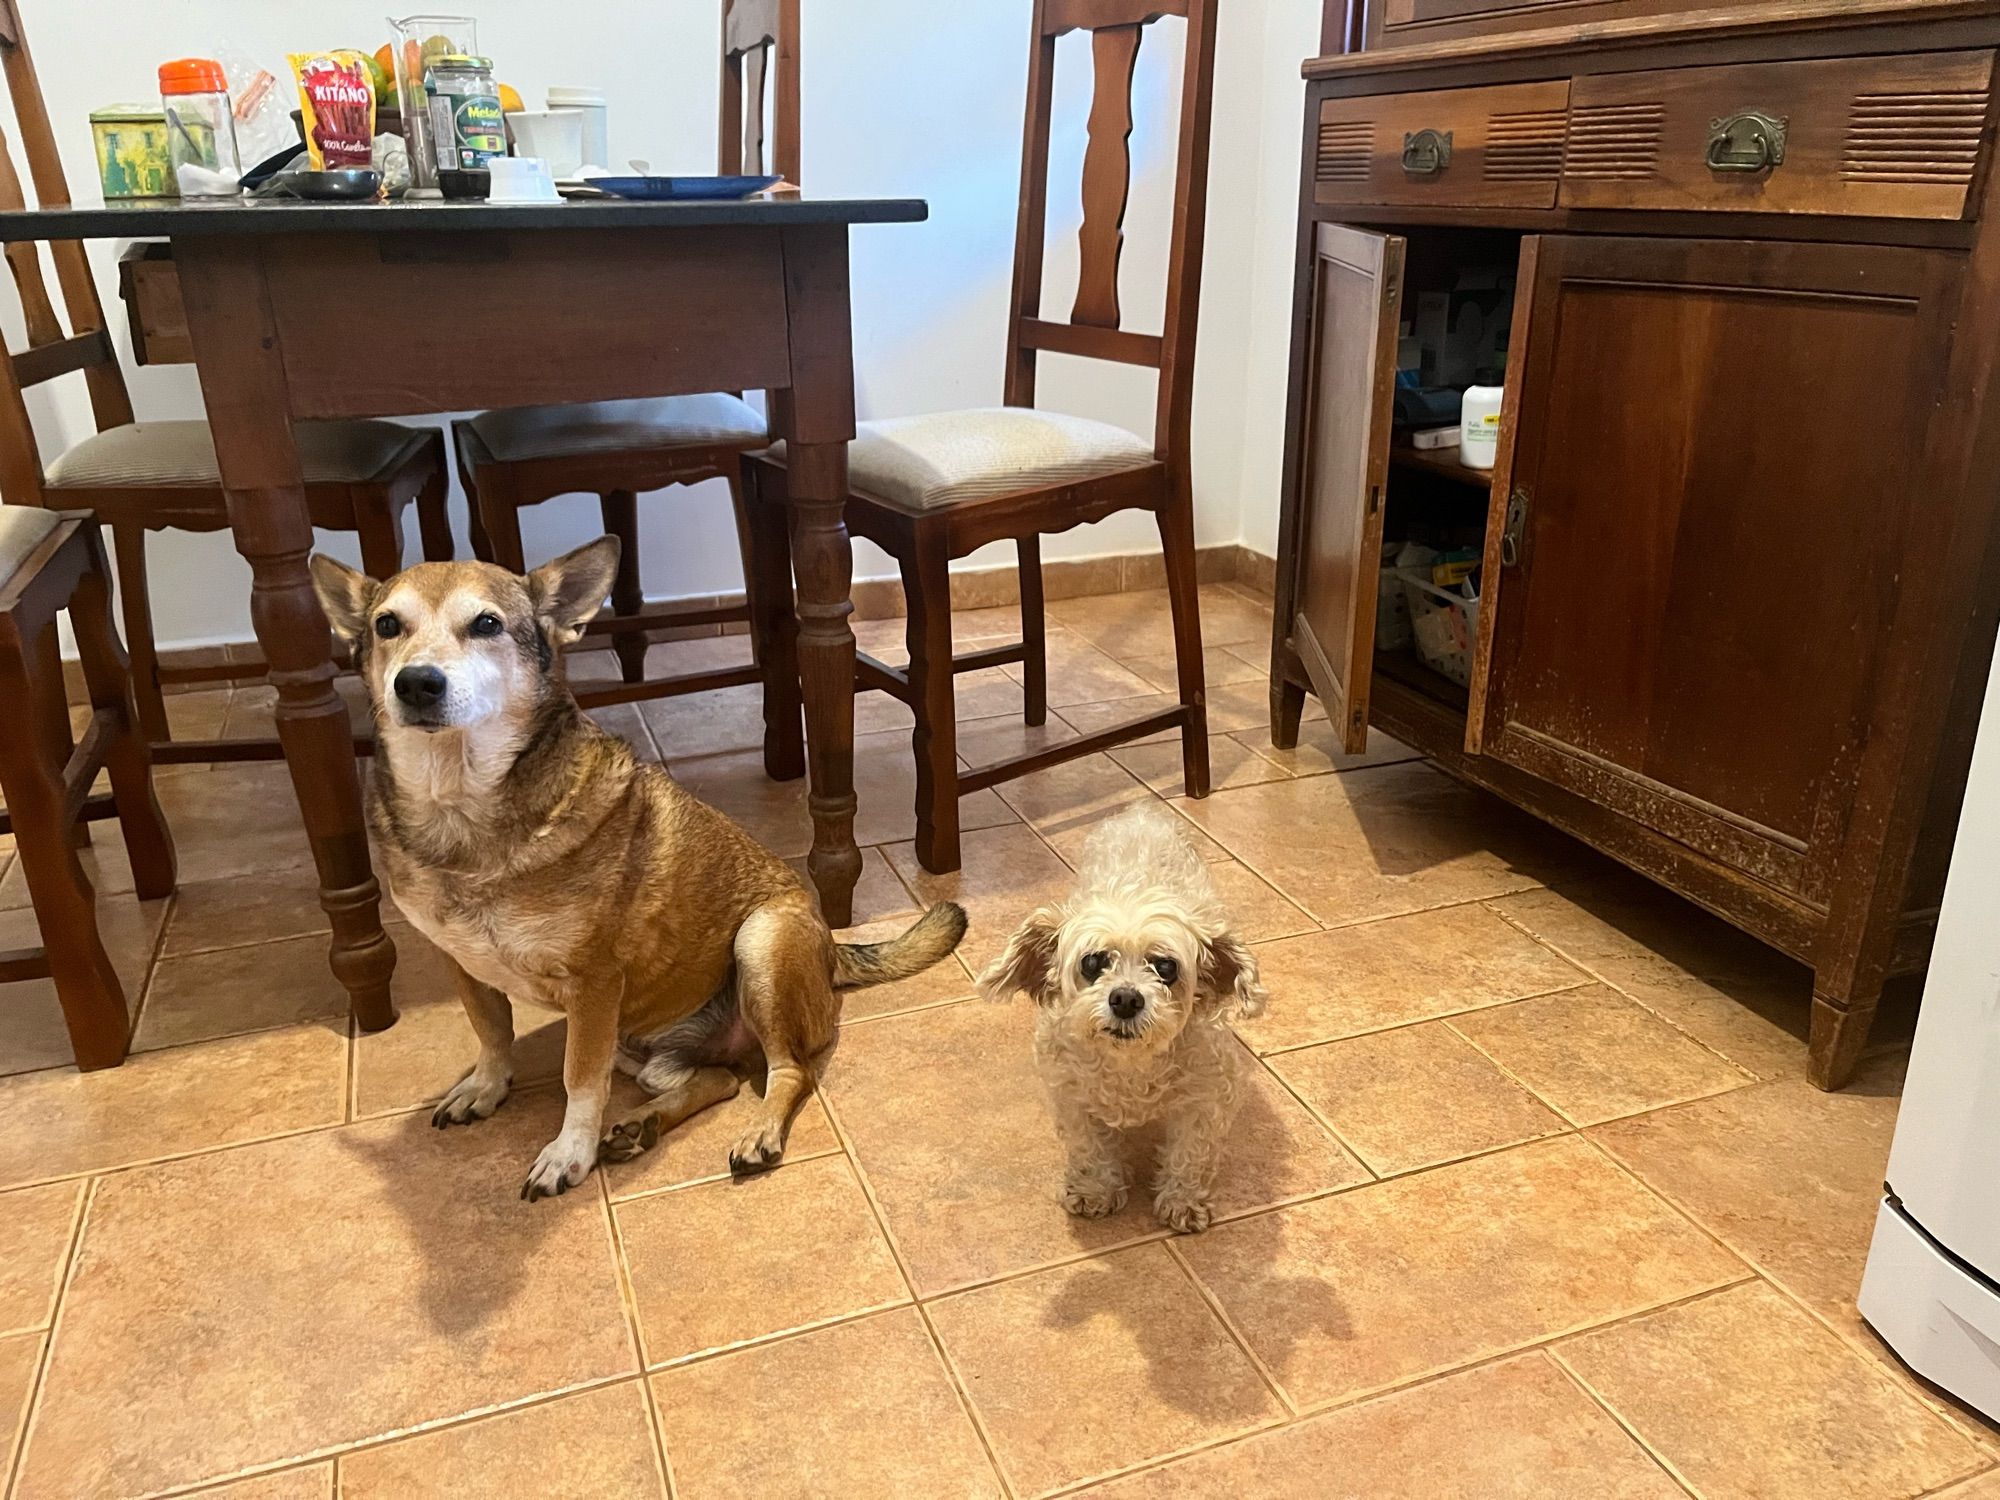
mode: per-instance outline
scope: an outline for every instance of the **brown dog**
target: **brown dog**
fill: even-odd
[[[904,979],[947,957],[965,933],[965,913],[949,902],[933,908],[900,937],[878,945],[836,944],[794,871],[581,713],[561,671],[561,651],[600,608],[617,569],[618,540],[606,536],[523,577],[484,563],[422,564],[380,584],[322,555],[310,561],[320,601],[368,685],[378,733],[368,798],[370,823],[393,900],[456,963],[461,998],[480,1043],[479,1059],[432,1116],[439,1127],[486,1118],[505,1100],[512,1078],[511,995],[567,1014],[565,1123],[529,1172],[523,1197],[556,1195],[581,1182],[597,1160],[636,1156],[679,1120],[737,1093],[737,1066],[753,1066],[760,1049],[768,1071],[761,1117],[729,1153],[733,1172],[761,1171],[779,1161],[791,1117],[813,1084],[808,1061],[833,1038],[839,990]],[[604,1133],[603,1119],[615,1062],[657,1095],[653,1104]]]

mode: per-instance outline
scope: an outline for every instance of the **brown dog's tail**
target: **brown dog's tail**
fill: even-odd
[[[947,900],[930,908],[904,933],[886,942],[865,944],[835,944],[833,983],[839,989],[860,988],[890,983],[916,975],[950,955],[963,938],[967,927],[967,915],[961,906]]]

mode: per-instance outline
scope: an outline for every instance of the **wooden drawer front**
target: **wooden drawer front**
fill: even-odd
[[[1543,83],[1330,99],[1322,105],[1316,164],[1316,200],[1323,204],[1395,204],[1481,207],[1551,208],[1555,204],[1560,176],[1569,83],[1562,80]]]
[[[1950,219],[1963,218],[1979,161],[1989,104],[1993,57],[1989,50],[1666,70],[1575,79],[1560,197],[1565,207],[1733,211]],[[1750,165],[1776,150],[1783,158],[1759,169]],[[1725,159],[1712,166],[1711,151]]]

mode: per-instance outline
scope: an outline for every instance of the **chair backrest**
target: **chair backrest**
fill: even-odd
[[[800,183],[800,121],[799,0],[723,0],[719,170],[723,175],[776,173],[794,186]],[[766,167],[766,96],[775,54],[776,91],[772,117],[772,166]]]
[[[1188,446],[1204,227],[1217,0],[1035,0],[1005,397],[1007,405],[1034,405],[1037,351],[1057,352],[1156,368],[1160,373],[1155,450],[1162,460],[1185,459]],[[1131,172],[1132,84],[1140,44],[1146,27],[1169,15],[1187,21],[1163,331],[1155,336],[1121,328],[1118,277]],[[1040,316],[1056,40],[1074,29],[1091,33],[1095,80],[1083,168],[1078,291],[1067,323]]]
[[[133,422],[129,395],[82,242],[50,241],[50,252],[71,332],[65,333],[46,286],[37,242],[8,243],[4,252],[20,298],[28,347],[0,358],[0,498],[13,503],[42,504],[42,469],[22,390],[80,369],[85,372],[98,431]],[[13,106],[37,203],[44,208],[67,206],[70,200],[45,102],[13,0],[0,0],[0,65]],[[0,132],[0,209],[13,210],[27,207],[23,185],[4,134]]]

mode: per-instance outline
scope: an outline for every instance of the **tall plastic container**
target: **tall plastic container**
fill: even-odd
[[[242,173],[225,73],[220,64],[210,59],[186,58],[162,64],[158,71],[172,176],[182,198],[236,197]]]
[[[581,160],[583,164],[607,168],[611,166],[608,130],[608,103],[602,90],[583,87],[549,87],[546,96],[548,110],[574,110],[581,116],[582,133]]]
[[[411,194],[422,197],[438,196],[437,151],[427,79],[429,63],[444,55],[478,56],[475,19],[463,16],[426,14],[386,20],[394,36],[392,49],[399,107],[412,171]]]

